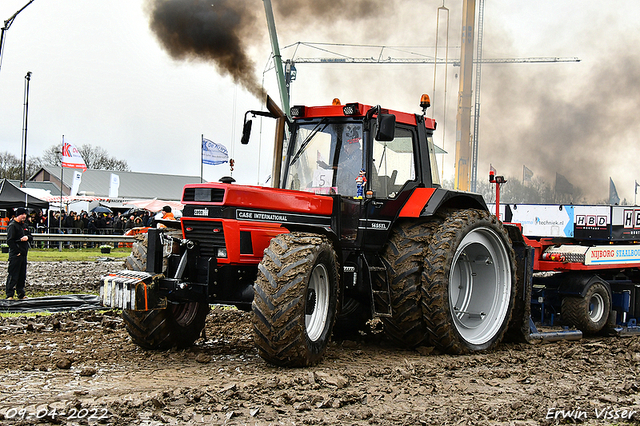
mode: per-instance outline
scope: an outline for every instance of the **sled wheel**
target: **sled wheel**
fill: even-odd
[[[336,254],[328,238],[316,234],[302,233],[280,234],[272,240],[258,268],[258,277],[254,287],[253,316],[254,341],[261,357],[270,363],[281,366],[305,366],[314,365],[322,359],[331,335],[336,316],[338,295],[338,271]]]
[[[564,324],[574,326],[586,334],[596,334],[600,332],[608,321],[610,309],[611,301],[609,293],[606,287],[601,282],[596,282],[589,287],[584,297],[567,297],[563,298],[561,306],[561,317]]]
[[[123,310],[123,316],[124,322],[133,342],[144,349],[169,349],[173,347],[182,348],[189,347],[198,339],[204,326],[209,309],[208,303],[196,302],[169,305],[168,308],[144,311]]]
[[[508,235],[500,222],[486,211],[468,209],[452,211],[435,231],[428,248],[425,262],[423,292],[423,312],[432,344],[443,351],[457,354],[489,349],[501,340],[509,323],[515,296],[515,258]]]

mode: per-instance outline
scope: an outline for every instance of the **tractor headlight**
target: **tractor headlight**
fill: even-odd
[[[349,115],[347,116],[354,115],[358,115],[360,111],[359,104],[357,103],[348,103],[350,104],[346,104],[343,108],[343,111],[344,115]]]
[[[303,117],[305,114],[305,106],[303,106],[297,105],[299,106],[294,106],[290,108],[290,116],[293,117]]]

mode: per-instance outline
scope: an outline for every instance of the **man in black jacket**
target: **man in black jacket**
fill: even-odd
[[[26,221],[27,213],[25,208],[18,208],[14,217],[7,227],[7,243],[9,247],[8,274],[6,285],[6,289],[7,299],[13,299],[15,293],[19,299],[25,298],[25,287],[27,267],[27,256],[29,245],[33,238],[26,227]]]

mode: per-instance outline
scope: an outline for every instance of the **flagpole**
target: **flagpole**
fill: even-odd
[[[200,166],[201,164],[201,172],[200,176],[201,180],[201,184],[203,181],[203,147],[204,141],[203,134],[201,134],[201,143],[200,147],[201,157]]]
[[[64,154],[63,152],[64,148],[64,135],[62,135],[62,139],[61,160],[61,165],[60,188],[60,196],[59,219],[59,233],[61,233],[62,229],[61,225],[62,215],[62,208],[63,186],[63,172],[64,168],[62,158],[63,160]],[[61,253],[62,249],[62,241],[60,241],[59,244],[59,250]]]

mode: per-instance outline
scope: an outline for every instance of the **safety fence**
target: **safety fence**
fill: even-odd
[[[61,243],[66,248],[97,247],[106,244],[110,244],[115,247],[136,241],[134,236],[129,236],[113,234],[108,235],[73,233],[32,233],[34,241],[32,246],[36,248],[58,248]],[[0,233],[0,242],[6,242],[6,233]]]
[[[29,231],[32,235],[44,233],[49,234],[79,234],[102,235],[122,234],[132,228],[128,227],[125,229],[120,229],[108,227],[106,228],[93,228],[93,229],[74,227],[60,227],[56,226],[48,227],[34,227],[28,226]],[[6,233],[6,226],[0,226],[0,233]]]

